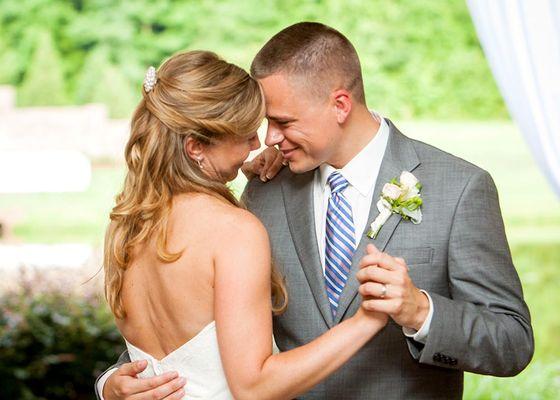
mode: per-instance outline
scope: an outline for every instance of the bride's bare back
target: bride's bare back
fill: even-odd
[[[125,273],[122,297],[127,314],[125,319],[117,320],[117,324],[124,337],[131,343],[157,358],[162,358],[192,338],[214,319],[214,259],[220,247],[217,238],[220,224],[234,215],[239,214],[238,209],[215,198],[204,194],[189,194],[175,197],[169,220],[169,231],[167,249],[173,253],[183,250],[182,256],[174,263],[165,263],[157,258],[155,239],[134,249],[133,261]]]

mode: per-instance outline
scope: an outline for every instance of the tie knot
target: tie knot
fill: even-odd
[[[340,193],[347,188],[349,184],[347,180],[337,171],[335,171],[328,177],[327,182],[330,187],[331,191],[332,194],[339,193]]]

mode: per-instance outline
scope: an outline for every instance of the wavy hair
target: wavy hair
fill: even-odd
[[[191,137],[207,145],[226,137],[247,137],[257,130],[265,115],[264,97],[257,81],[241,68],[221,59],[215,53],[204,51],[192,51],[177,54],[165,61],[157,71],[157,82],[149,92],[142,88],[143,97],[132,116],[131,134],[125,149],[127,172],[122,192],[116,196],[116,204],[110,214],[110,221],[105,238],[104,251],[105,295],[112,311],[117,318],[124,318],[126,314],[122,300],[122,291],[124,275],[132,260],[135,247],[155,237],[158,260],[169,264],[179,259],[183,252],[172,253],[167,250],[168,221],[173,197],[180,194],[196,192],[215,196],[235,206],[244,208],[225,184],[208,178],[185,152],[184,144],[187,137]],[[273,312],[282,313],[287,305],[287,294],[283,280],[273,265],[272,276]]]

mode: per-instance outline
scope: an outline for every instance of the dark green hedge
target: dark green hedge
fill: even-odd
[[[471,118],[482,119],[507,117],[506,112],[478,43],[464,0],[432,0],[424,2],[415,0],[181,0],[124,0],[2,0],[0,11],[0,81],[21,86],[20,105],[32,105],[101,101],[109,104],[113,116],[126,117],[140,95],[140,84],[147,66],[159,64],[164,58],[181,49],[210,49],[247,68],[253,56],[269,37],[285,26],[303,20],[321,21],[344,32],[356,46],[362,60],[369,106],[395,118]]]
[[[96,376],[113,362],[124,348],[124,344],[103,299],[96,295],[79,295],[53,289],[42,289],[40,283],[35,282],[33,287],[23,287],[17,291],[5,294],[0,299],[0,399],[94,399],[93,386]]]

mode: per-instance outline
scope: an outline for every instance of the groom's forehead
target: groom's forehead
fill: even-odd
[[[267,119],[279,122],[288,122],[292,120],[305,108],[309,106],[309,94],[306,88],[306,85],[302,85],[297,81],[290,80],[290,75],[282,73],[268,76],[259,80],[264,93]]]
[[[308,92],[307,86],[303,81],[304,79],[296,74],[292,74],[288,72],[279,72],[260,79],[259,79],[266,98],[272,98],[281,100],[283,98],[297,96],[299,97]]]

